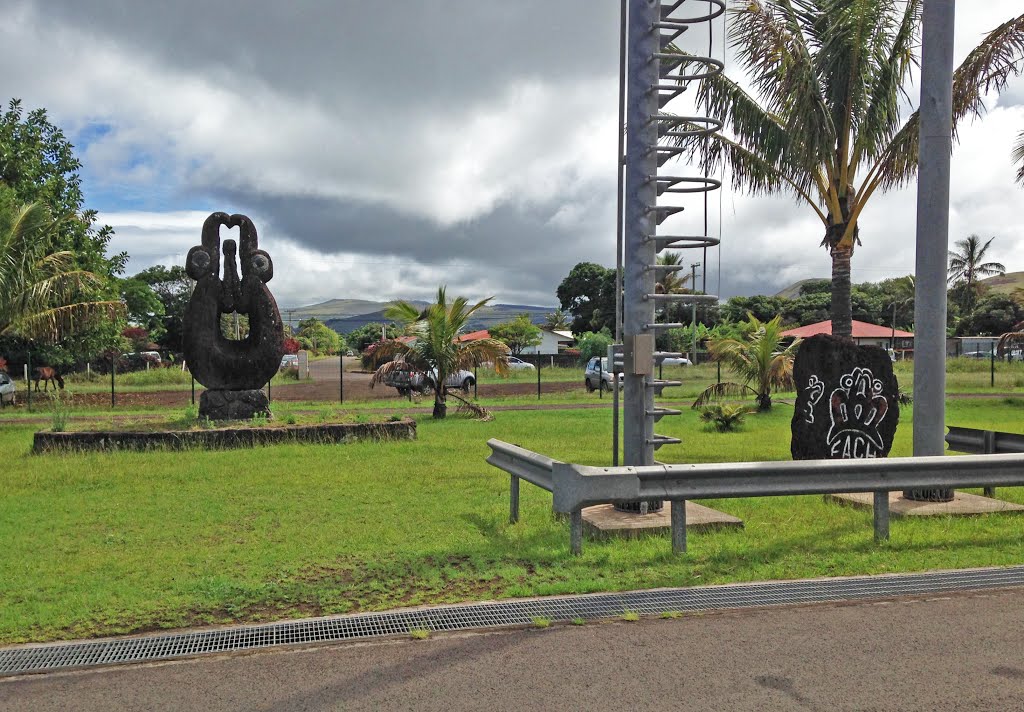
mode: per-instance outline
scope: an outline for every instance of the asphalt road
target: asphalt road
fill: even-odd
[[[737,611],[663,620],[659,619],[468,634],[437,635],[426,641],[401,640],[202,658],[179,662],[0,680],[0,710],[53,711],[168,710],[252,711],[331,710],[750,710],[983,710],[1002,711],[1024,710],[1024,588],[931,598]]]

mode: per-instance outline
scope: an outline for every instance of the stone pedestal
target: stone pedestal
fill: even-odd
[[[207,417],[211,420],[248,420],[257,415],[271,417],[269,400],[263,390],[205,390],[200,396],[199,417]]]

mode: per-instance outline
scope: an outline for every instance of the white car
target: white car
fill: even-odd
[[[297,355],[293,354],[286,354],[282,357],[279,370],[294,369],[299,369],[299,360]]]
[[[535,366],[530,363],[513,356],[508,356],[508,367],[513,370],[535,370]]]
[[[7,405],[14,405],[16,400],[16,392],[17,388],[15,383],[11,377],[5,372],[0,372],[0,407]]]
[[[667,366],[688,366],[692,365],[691,361],[685,357],[668,357],[661,361],[662,365]]]

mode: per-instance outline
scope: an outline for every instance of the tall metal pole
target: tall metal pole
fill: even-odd
[[[952,85],[955,0],[929,0],[923,4],[923,27],[916,249],[913,452],[915,456],[941,455],[944,451],[946,298],[952,116]],[[953,493],[938,491],[933,495]]]
[[[655,243],[644,238],[656,233],[657,188],[652,177],[657,175],[657,158],[650,148],[658,144],[657,123],[650,118],[658,112],[657,93],[650,89],[659,83],[660,62],[656,56],[660,49],[660,38],[654,27],[660,18],[660,0],[630,0],[628,21],[627,62],[628,85],[626,119],[627,127],[624,215],[624,310],[623,327],[625,392],[624,397],[624,465],[653,465],[653,423],[645,414],[655,408],[653,390],[645,387],[654,365],[646,342],[654,338],[645,325],[654,323],[654,303],[646,296],[654,293],[655,274],[646,267],[655,264]]]
[[[693,300],[691,307],[691,326],[692,342],[691,363],[696,366],[697,360],[697,341],[696,318],[696,306],[697,302]],[[691,286],[696,293],[696,267],[702,264],[698,262],[691,264],[692,276]]]
[[[622,344],[622,289],[623,267],[623,220],[624,158],[625,124],[626,64],[627,0],[620,0],[619,85],[617,164],[616,239],[616,265],[615,288],[616,307],[615,320],[615,344]],[[619,466],[619,437],[620,423],[618,371],[613,354],[608,357],[612,372],[613,398],[612,420],[613,418],[612,441],[613,466]]]

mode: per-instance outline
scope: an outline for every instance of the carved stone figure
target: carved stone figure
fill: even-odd
[[[199,414],[215,420],[251,418],[255,414],[270,414],[268,399],[261,389],[277,372],[284,349],[283,323],[276,303],[266,284],[273,276],[273,265],[269,254],[259,248],[256,228],[248,217],[217,212],[210,215],[203,224],[201,245],[192,247],[186,259],[186,271],[197,283],[184,314],[183,352],[194,378],[208,389],[201,397]],[[221,332],[221,315],[233,312],[248,315],[249,333],[243,340],[230,340]],[[240,246],[236,248],[235,240],[226,240],[223,245],[224,273],[221,279],[221,242],[219,232],[221,225],[240,228]]]
[[[877,347],[858,346],[848,340],[835,338],[829,335],[818,335],[807,339],[801,345],[794,362],[794,379],[798,390],[792,425],[791,451],[794,459],[855,459],[885,457],[890,452],[899,417],[898,386],[887,351]]]

